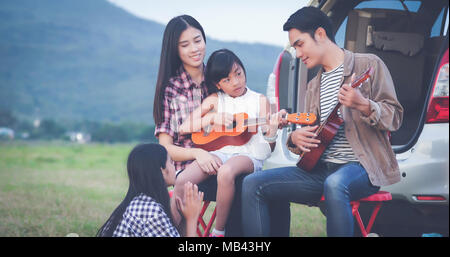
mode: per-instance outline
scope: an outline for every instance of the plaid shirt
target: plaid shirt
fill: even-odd
[[[195,109],[201,105],[202,100],[208,96],[208,91],[204,81],[199,85],[196,84],[185,70],[182,65],[176,72],[176,75],[170,79],[168,84],[165,89],[164,93],[163,112],[163,122],[155,126],[155,137],[158,137],[160,133],[166,133],[172,137],[174,145],[185,148],[192,148],[193,144],[190,134],[182,135],[178,134],[178,128],[182,123]],[[174,162],[176,170],[184,169],[191,161]]]
[[[141,194],[133,198],[123,215],[123,218],[113,233],[113,237],[179,237],[180,235],[176,229],[171,223],[169,218],[164,211],[162,206],[150,197],[142,193]]]

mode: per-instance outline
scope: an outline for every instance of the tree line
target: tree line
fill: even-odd
[[[48,118],[31,120],[32,119],[21,119],[16,117],[10,110],[0,110],[0,127],[5,127],[13,130],[16,139],[31,140],[70,140],[69,132],[73,132],[82,133],[90,135],[90,141],[97,142],[106,142],[110,143],[121,142],[131,142],[135,141],[146,142],[156,142],[154,135],[154,126],[142,123],[128,122],[115,123],[111,122],[104,122],[84,120],[82,121],[61,121]]]

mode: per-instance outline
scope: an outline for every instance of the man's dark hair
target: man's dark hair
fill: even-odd
[[[324,13],[319,9],[315,7],[303,7],[290,16],[289,18],[283,26],[283,31],[288,31],[293,28],[297,29],[304,33],[309,33],[314,40],[314,34],[317,28],[321,27],[325,30],[328,37],[331,41],[335,43],[335,37],[333,31],[333,26],[330,18]]]

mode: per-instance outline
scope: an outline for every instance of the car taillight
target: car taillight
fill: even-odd
[[[421,201],[444,201],[446,200],[445,197],[441,196],[425,195],[416,195],[418,196],[414,196],[416,200]]]
[[[279,97],[279,82],[280,68],[284,52],[283,50],[279,55],[276,62],[274,66],[273,72],[269,75],[267,88],[266,95],[268,98],[271,104],[272,105],[276,106],[277,110],[272,110],[274,111],[278,111],[280,110]]]
[[[426,123],[444,123],[449,122],[449,50],[447,49],[441,61],[439,68],[438,73],[435,79],[433,90],[428,107],[427,115],[426,119]]]

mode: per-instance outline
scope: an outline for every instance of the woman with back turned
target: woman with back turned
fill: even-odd
[[[128,156],[127,166],[129,181],[129,188],[124,200],[121,202],[98,232],[96,236],[131,237],[176,237],[181,235],[174,225],[170,208],[170,198],[167,186],[175,184],[175,171],[173,162],[164,147],[158,144],[142,144],[135,147]],[[197,186],[187,182],[184,186],[185,193],[183,202],[180,197],[176,199],[178,206],[186,220],[186,226],[180,229],[185,231],[185,236],[196,236],[197,220],[201,210],[201,206],[203,199],[203,193],[198,191]]]

